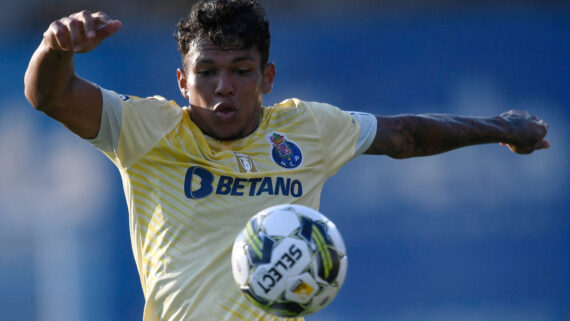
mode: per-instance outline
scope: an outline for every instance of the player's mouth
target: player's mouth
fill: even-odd
[[[227,103],[218,103],[214,108],[213,110],[215,114],[219,117],[223,119],[228,119],[232,117],[237,113],[237,109],[233,104]]]

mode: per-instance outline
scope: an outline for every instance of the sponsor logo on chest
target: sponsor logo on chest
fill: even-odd
[[[258,167],[253,157],[245,153],[239,152],[233,152],[234,158],[238,173],[243,174],[257,173],[262,176],[245,178],[226,175],[215,175],[210,168],[195,166],[189,167],[185,175],[184,192],[189,199],[198,199],[206,197],[212,194],[234,196],[245,196],[254,197],[266,195],[274,195],[291,196],[297,198],[303,196],[303,187],[300,180],[288,177],[278,176],[263,176],[263,170]],[[303,156],[301,149],[296,143],[287,139],[285,134],[274,132],[265,137],[271,147],[268,157],[276,164],[285,169],[292,169],[297,168],[302,164]]]

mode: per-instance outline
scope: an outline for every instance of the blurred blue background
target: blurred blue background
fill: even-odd
[[[493,2],[415,1],[356,1],[265,1],[273,32],[271,59],[277,65],[276,89],[263,101],[267,106],[289,97],[332,103],[342,108],[387,115],[405,113],[448,113],[478,116],[496,115],[511,108],[528,110],[549,121],[551,149],[526,156],[515,155],[496,144],[472,147],[426,158],[395,160],[385,157],[362,156],[345,166],[324,188],[321,210],[338,225],[348,246],[349,268],[346,282],[337,299],[324,310],[306,319],[310,321],[360,320],[482,320],[545,321],[570,320],[570,212],[569,201],[570,5],[562,1],[508,1],[496,6]],[[143,97],[158,94],[185,104],[177,88],[175,73],[181,62],[172,35],[177,21],[189,8],[187,1],[42,1],[9,1],[0,15],[0,258],[0,309],[3,320],[141,320],[144,300],[130,248],[126,207],[119,175],[111,163],[99,152],[29,106],[23,95],[23,78],[27,63],[50,22],[80,9],[103,10],[123,22],[123,29],[91,53],[76,56],[77,73],[106,88]]]

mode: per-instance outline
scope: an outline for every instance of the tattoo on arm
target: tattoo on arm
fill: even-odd
[[[508,126],[500,117],[482,118],[434,114],[428,115],[403,115],[387,117],[377,116],[378,127],[376,137],[366,154],[385,154],[396,159],[437,154],[458,148],[471,145],[505,141]]]

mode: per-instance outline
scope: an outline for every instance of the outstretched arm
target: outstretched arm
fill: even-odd
[[[79,136],[86,138],[92,138],[97,135],[100,123],[102,103],[101,94],[97,86],[79,77],[75,73],[73,58],[74,54],[89,52],[98,46],[102,40],[116,32],[121,26],[121,22],[111,19],[102,12],[93,13],[84,10],[53,22],[45,32],[42,41],[31,58],[25,77],[25,95],[32,105],[63,124]]]
[[[435,114],[423,115],[403,115],[387,117],[377,116],[378,127],[375,139],[365,154],[380,154],[399,159],[412,157],[433,155],[466,146],[489,143],[500,143],[508,146],[514,153],[527,154],[539,149],[548,148],[549,144],[544,138],[547,132],[548,126],[545,122],[525,112],[511,110],[496,117],[482,118]]]

